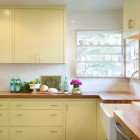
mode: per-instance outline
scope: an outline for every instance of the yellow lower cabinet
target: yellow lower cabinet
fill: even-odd
[[[9,136],[8,131],[8,127],[0,127],[0,140],[8,140],[8,134]]]
[[[62,126],[62,110],[11,110],[11,126]]]
[[[67,99],[69,100],[66,100],[66,140],[97,140],[97,121],[96,114],[97,116],[96,100],[88,100],[84,99],[78,100],[75,99],[71,100]]]
[[[8,110],[0,110],[0,126],[8,126]]]
[[[11,127],[11,140],[62,140],[62,127]]]

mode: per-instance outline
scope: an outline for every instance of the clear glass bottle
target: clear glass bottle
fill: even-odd
[[[15,81],[14,77],[11,77],[10,86],[10,92],[13,93],[15,92]]]
[[[20,81],[21,81],[19,75],[15,81],[15,92],[20,92],[20,86],[21,88]]]

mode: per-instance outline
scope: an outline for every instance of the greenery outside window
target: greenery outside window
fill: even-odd
[[[124,77],[124,50],[122,38],[122,33],[120,32],[114,31],[116,32],[106,31],[77,31],[77,58],[76,73],[77,77]]]

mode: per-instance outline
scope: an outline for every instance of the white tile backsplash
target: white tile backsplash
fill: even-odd
[[[66,64],[0,64],[0,91],[9,91],[10,81],[11,76],[20,76],[22,80],[28,82],[33,80],[36,78],[38,78],[43,75],[59,75],[64,76],[67,72],[69,83],[72,78],[75,78],[75,71],[76,63],[75,65],[76,55],[76,42],[75,38],[77,29],[78,30],[121,30],[122,28],[122,11],[115,11],[93,12],[83,12],[69,11],[68,9],[67,14],[66,35]],[[108,90],[115,91],[120,90],[127,91],[128,89],[128,79],[122,78],[78,78],[84,83],[81,87],[82,91],[90,91],[92,92]],[[76,21],[73,23],[69,22],[72,18]],[[69,85],[69,90],[71,90],[73,86]]]

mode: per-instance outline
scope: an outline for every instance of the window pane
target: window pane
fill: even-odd
[[[124,61],[122,41],[122,34],[120,33],[101,32],[85,31],[81,31],[77,32],[77,69],[76,67],[77,76],[84,77],[122,77],[124,74]]]

